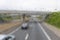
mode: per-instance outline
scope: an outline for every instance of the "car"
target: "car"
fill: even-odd
[[[21,29],[28,29],[29,25],[29,24],[25,22],[25,23],[22,24]]]
[[[1,34],[0,36],[0,40],[15,40],[15,36],[11,35],[9,35]]]

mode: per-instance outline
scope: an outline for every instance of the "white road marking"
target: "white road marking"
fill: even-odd
[[[27,32],[25,39],[26,40],[28,40],[29,34]]]
[[[45,30],[43,28],[40,23],[38,23],[43,32],[48,39],[49,40],[51,40],[50,36],[49,36]]]
[[[22,27],[18,27],[18,28],[10,33],[8,34],[10,35],[14,33],[20,29]]]

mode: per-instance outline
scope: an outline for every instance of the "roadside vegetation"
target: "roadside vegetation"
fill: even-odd
[[[45,21],[50,24],[56,26],[54,27],[60,28],[60,12],[52,12],[52,14],[51,14],[47,17]]]
[[[0,22],[10,22],[12,19],[12,17],[7,15],[8,14],[0,14]]]
[[[40,16],[36,18],[41,19],[43,18]]]
[[[11,20],[16,20],[20,19],[20,15],[12,16],[9,14],[0,14],[0,23],[9,22],[13,21]]]
[[[9,30],[14,27],[19,27],[17,26],[21,25],[22,21],[20,21],[21,17],[20,15],[16,15],[4,14],[6,13],[2,14],[1,12],[0,17],[0,33],[2,33],[6,31],[7,30]]]

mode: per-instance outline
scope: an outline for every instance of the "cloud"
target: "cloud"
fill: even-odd
[[[59,9],[58,8],[60,9],[60,5],[58,4],[60,4],[59,0],[0,0],[0,9],[4,9],[13,10],[40,10],[38,11],[42,10],[50,10],[50,11],[55,9],[55,8]],[[43,8],[44,8],[45,9],[43,9]]]

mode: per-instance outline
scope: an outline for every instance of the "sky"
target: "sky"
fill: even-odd
[[[0,0],[0,10],[23,10],[36,11],[60,11],[60,0]]]

